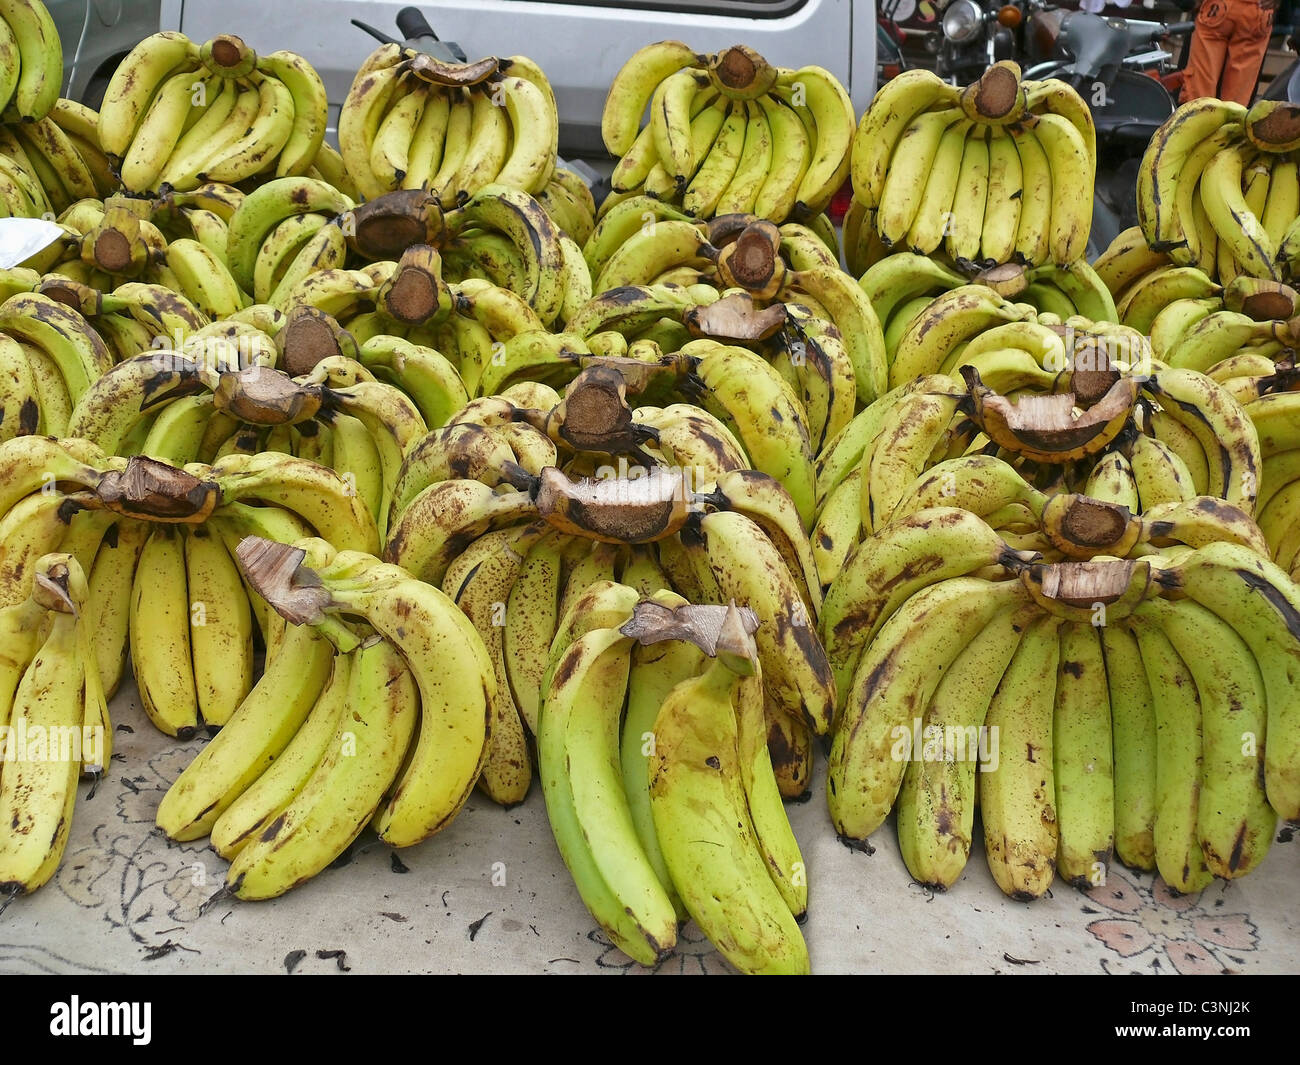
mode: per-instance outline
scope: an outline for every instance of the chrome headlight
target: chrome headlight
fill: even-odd
[[[941,25],[945,37],[957,43],[965,43],[976,35],[982,23],[982,10],[973,0],[953,0],[944,12]]]

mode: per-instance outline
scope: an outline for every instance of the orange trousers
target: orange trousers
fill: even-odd
[[[1265,7],[1257,0],[1203,0],[1197,16],[1180,98],[1183,103],[1202,97],[1216,97],[1250,106],[1272,28],[1275,5]]]

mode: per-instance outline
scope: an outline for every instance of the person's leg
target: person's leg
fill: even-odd
[[[1249,106],[1253,97],[1259,73],[1269,42],[1273,18],[1273,9],[1260,9],[1256,0],[1238,0],[1233,6],[1232,14],[1233,30],[1228,46],[1227,57],[1219,87],[1220,98]]]
[[[1186,103],[1197,98],[1218,96],[1220,79],[1228,52],[1230,21],[1227,0],[1204,0],[1196,18],[1187,64],[1184,72],[1180,103]]]

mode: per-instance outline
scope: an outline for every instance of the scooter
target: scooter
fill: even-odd
[[[936,74],[954,84],[964,85],[976,80],[989,66],[1001,60],[1016,58],[1019,51],[1016,31],[1023,21],[1023,10],[1017,3],[999,5],[988,0],[983,5],[975,0],[950,0],[942,13],[936,58]]]

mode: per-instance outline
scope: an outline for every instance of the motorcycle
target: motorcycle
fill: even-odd
[[[977,79],[991,64],[1003,59],[1019,59],[1025,79],[1059,78],[1071,84],[1089,104],[1096,124],[1098,152],[1093,224],[1087,255],[1093,260],[1120,231],[1136,223],[1136,178],[1140,159],[1154,132],[1175,110],[1175,100],[1160,79],[1170,70],[1175,56],[1160,45],[1170,35],[1191,33],[1193,22],[1169,24],[1065,10],[1037,0],[983,7],[974,0],[953,0],[944,11],[937,73],[959,85]]]
[[[1024,20],[1022,8],[1017,4],[998,5],[989,3],[983,6],[975,0],[951,0],[944,9],[940,22],[940,32],[937,38],[936,74],[954,84],[964,85],[976,80],[987,68],[998,61],[1016,58],[1020,51],[1016,31]]]

